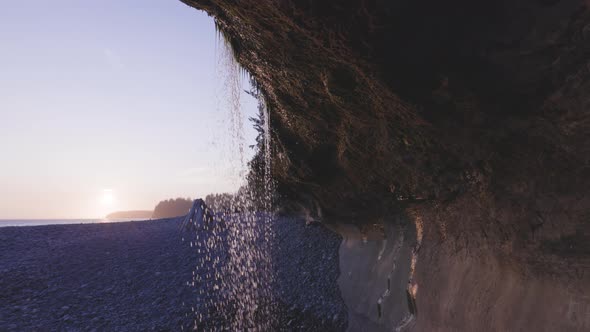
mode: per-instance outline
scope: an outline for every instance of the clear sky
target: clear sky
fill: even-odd
[[[0,1],[0,219],[41,218],[99,218],[115,210],[152,209],[159,200],[174,197],[199,197],[211,192],[234,191],[237,184],[229,178],[236,170],[227,169],[233,157],[227,111],[223,109],[225,94],[223,87],[224,67],[219,65],[217,43],[213,20],[206,15],[175,0],[30,0]],[[254,114],[254,99],[243,94],[245,118]],[[250,143],[254,136],[251,126],[245,119],[246,137]]]

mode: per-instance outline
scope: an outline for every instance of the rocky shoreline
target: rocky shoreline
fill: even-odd
[[[181,220],[177,219],[158,220],[105,224],[59,225],[28,227],[0,227],[0,331],[58,330],[63,331],[86,331],[99,330],[122,331],[164,331],[193,330],[195,317],[191,309],[198,308],[199,289],[188,285],[200,255],[182,239]],[[280,219],[275,222],[275,250],[273,257],[277,281],[275,311],[280,325],[286,330],[303,330],[312,331],[343,330],[346,325],[346,310],[337,287],[339,236],[318,225],[306,226],[303,221],[294,219]],[[219,321],[215,325],[222,327],[225,322]]]

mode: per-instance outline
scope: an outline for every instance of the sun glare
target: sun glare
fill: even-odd
[[[102,193],[101,203],[106,206],[110,206],[114,204],[115,199],[114,194],[112,189],[104,189]]]

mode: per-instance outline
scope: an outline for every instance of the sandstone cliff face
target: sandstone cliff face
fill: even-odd
[[[267,0],[183,0],[187,4],[210,13],[233,48],[237,61],[255,77],[270,108],[273,143],[273,173],[283,200],[306,206],[327,223],[354,223],[360,226],[391,222],[400,210],[417,224],[419,237],[415,250],[418,258],[413,278],[416,285],[417,320],[414,326],[417,330],[490,329],[516,329],[531,325],[543,329],[590,329],[590,144],[590,13],[588,1],[576,0],[457,1],[361,0],[321,1]]]

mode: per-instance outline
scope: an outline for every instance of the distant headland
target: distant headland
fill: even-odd
[[[145,210],[123,211],[114,212],[106,216],[106,219],[160,219],[177,217],[186,215],[194,202],[191,198],[177,198],[175,199],[171,199],[160,201],[153,210]]]
[[[153,211],[143,210],[135,210],[133,211],[119,211],[111,213],[106,216],[106,219],[149,219],[152,217]]]

